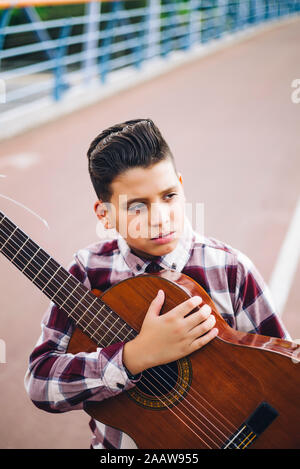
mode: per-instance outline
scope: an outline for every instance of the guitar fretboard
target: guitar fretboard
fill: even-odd
[[[77,279],[65,269],[0,211],[0,251],[55,304],[74,320],[78,327],[100,346],[104,347],[118,341],[127,341],[134,337],[135,331],[128,325],[107,305],[97,297]]]

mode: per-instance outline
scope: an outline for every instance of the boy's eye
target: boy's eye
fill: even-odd
[[[169,200],[173,198],[178,194],[176,193],[171,193],[169,194],[168,194],[164,197],[168,198],[166,199]]]
[[[133,204],[128,207],[128,211],[131,213],[135,213],[138,212],[143,211],[147,208],[145,204],[143,203],[135,203],[137,204]]]
[[[147,206],[145,203],[139,202],[141,203],[135,203],[131,205],[127,208],[128,212],[132,214],[135,213],[140,213],[141,211],[145,211],[147,210]],[[164,199],[166,200],[170,200],[179,194],[175,193],[171,193],[164,195]]]

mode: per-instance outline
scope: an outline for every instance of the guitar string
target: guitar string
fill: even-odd
[[[174,371],[171,369],[171,370],[175,376],[175,374]],[[205,415],[204,417],[206,418]],[[213,425],[211,422],[210,423]],[[25,244],[24,242],[23,244]],[[24,240],[23,239],[23,241],[24,241]],[[19,250],[20,250],[20,249],[19,248]],[[17,252],[18,252],[18,251],[17,250]],[[16,254],[15,255],[16,257]],[[48,278],[48,277],[47,276],[47,278]],[[164,370],[163,369],[163,371],[164,371]],[[200,395],[200,397],[201,397],[201,396]],[[209,404],[209,403],[208,402],[208,404]],[[197,410],[197,409],[196,408],[196,410]],[[207,410],[207,409],[206,408],[206,410]],[[217,410],[217,412],[218,412],[218,411]],[[221,415],[221,414],[220,413],[220,415]],[[230,423],[230,422],[229,421],[229,423]]]
[[[208,438],[215,444],[219,444],[215,442],[200,428],[185,414],[179,409],[177,409],[177,411],[179,410],[183,415],[185,417],[194,425],[197,427],[198,431],[202,432]],[[162,402],[164,406],[166,406],[165,405],[161,399],[155,393],[154,395],[155,397]],[[151,394],[151,389],[144,383],[145,379],[144,379],[143,383],[144,385],[150,392]],[[188,426],[189,425],[185,423],[185,424],[192,432],[196,434],[193,429]],[[152,382],[152,385],[157,391],[158,389]],[[198,419],[199,422],[203,424],[207,429],[208,427],[204,424]],[[181,420],[184,424],[184,422],[178,415],[178,419]],[[149,381],[146,377],[146,381],[150,383],[151,385],[151,381]],[[168,398],[167,396],[167,400],[171,403],[173,403]],[[222,443],[222,439],[216,435]],[[155,377],[153,378],[158,382],[159,382]],[[199,412],[199,410],[195,408],[195,410]],[[163,388],[167,391],[168,392],[167,388]],[[171,408],[167,407],[168,411],[169,410]],[[172,413],[176,414],[173,410]],[[226,439],[228,439],[228,438],[225,434]],[[184,406],[182,406],[186,408],[188,407]],[[209,432],[213,433],[211,430]],[[213,425],[210,421],[211,425]],[[199,439],[203,440],[199,437]],[[161,384],[161,383],[162,382],[158,383]],[[156,370],[151,370],[154,371]]]
[[[202,428],[199,428],[198,425],[193,422],[182,410],[177,407],[175,408],[194,425],[198,431],[202,431],[203,434],[204,432],[205,437],[212,441],[219,449],[219,444],[207,435]],[[211,449],[205,441],[203,441],[201,437],[187,424],[176,414],[172,408],[167,406],[167,410],[171,412],[188,427],[188,429],[192,431],[197,437]],[[154,394],[155,397],[162,403],[163,407],[165,407],[165,403],[163,401],[160,397]],[[169,402],[172,406],[173,404],[171,400],[166,396],[165,397]],[[153,392],[146,384],[145,386],[150,392],[151,393]],[[154,384],[154,388],[159,392],[159,390]],[[201,422],[198,418],[199,423],[203,425],[203,422]],[[150,381],[150,383],[153,387],[153,382]],[[160,384],[161,384],[157,379],[156,381]],[[219,438],[220,439],[222,445],[223,441]]]
[[[235,430],[236,428],[232,423],[216,409],[196,391],[192,388],[190,389],[196,394],[198,394],[198,397],[206,402],[207,406],[208,405],[223,418],[225,418],[228,422],[234,429]],[[206,410],[211,415],[223,425],[226,429],[226,430],[230,430],[228,428],[227,429],[225,424],[224,424],[203,405],[200,403]],[[172,373],[176,378],[177,376],[176,374],[171,367],[167,366],[166,366]],[[167,377],[168,376],[170,379],[170,375],[168,375],[164,369],[163,369],[159,371],[163,371]],[[195,401],[198,405],[199,401],[197,399],[192,396]],[[180,386],[184,392],[184,388],[180,385]],[[30,238],[25,235],[27,239],[31,239]],[[23,234],[21,230],[21,233],[24,237],[24,232]],[[124,337],[120,338],[122,339],[126,338]],[[98,313],[97,309],[95,312]],[[106,326],[107,328],[106,324],[102,324]],[[48,278],[46,275],[46,279]],[[25,239],[21,240],[24,241],[24,240]],[[72,277],[71,277],[72,279],[74,278]],[[74,281],[76,281],[75,278]],[[152,370],[155,371],[157,370]]]
[[[186,422],[178,415],[178,411],[186,418],[196,427],[198,431],[204,433],[205,437],[212,439],[199,427],[188,417],[186,415],[184,412],[177,408],[177,414],[173,409],[169,409],[171,408],[165,406],[165,404],[160,397],[153,393],[144,381],[144,386],[153,394],[156,399],[160,401],[167,410],[174,414],[176,418],[182,422],[189,430],[195,434],[197,438],[203,442],[207,447],[211,449],[211,447],[201,438],[199,434],[195,432],[191,426]],[[145,381],[150,383],[149,384],[153,386],[153,383],[146,378]],[[158,390],[156,386],[154,384],[154,389]],[[214,444],[218,444],[216,443],[212,440]],[[171,401],[166,397],[167,400]],[[2,252],[5,254],[3,251]]]
[[[182,406],[186,409],[188,409],[189,412],[193,412],[193,409],[201,415],[208,423],[218,431],[219,431],[222,436],[221,437],[216,434],[208,425],[199,419],[199,421],[209,432],[214,434],[214,435],[220,442],[221,443],[213,442],[216,444],[220,444],[222,445],[224,443],[223,436],[227,442],[230,436],[226,435],[210,421],[208,419],[203,413],[201,414],[200,410],[195,407],[194,405],[187,401],[187,398],[184,398],[186,403],[190,405],[191,409],[187,408],[189,407],[185,405]],[[156,370],[152,369],[150,370],[156,374],[154,375],[157,375],[159,379],[158,379],[153,375],[150,376],[160,385],[162,385],[162,379],[167,385],[170,383],[163,378],[161,374],[159,374]],[[167,395],[164,397],[166,397],[171,405],[173,404],[172,400],[167,397]],[[162,388],[168,393],[168,389],[163,384]],[[155,389],[159,392],[159,389],[154,385]],[[207,437],[212,441],[210,437],[206,434]],[[193,418],[196,415],[192,414]],[[186,418],[191,421],[189,417]],[[147,387],[146,385],[147,389],[150,389]],[[163,368],[162,370],[159,371],[163,371]],[[154,396],[157,397],[158,399],[158,396]],[[152,384],[153,386],[153,381]]]
[[[175,374],[173,370],[171,368],[171,370],[173,373],[174,374]],[[25,244],[24,242],[23,244]],[[20,249],[19,248],[19,250],[20,250]],[[17,252],[18,252],[18,251],[17,250]],[[16,257],[16,254],[15,255]],[[164,370],[163,369],[163,371],[164,371]],[[201,397],[201,396],[200,395],[200,397]],[[209,403],[208,402],[208,404],[209,404]],[[204,415],[204,417],[205,417],[205,416]],[[212,423],[212,425],[213,425],[213,424]]]
[[[205,420],[208,420],[210,424],[214,426],[214,424],[210,421],[207,419]],[[19,252],[21,248],[16,252],[18,253]],[[221,433],[221,430],[220,429],[216,429],[219,430]],[[174,373],[172,369],[170,370]],[[198,411],[199,412],[197,408],[196,411]],[[204,418],[207,418],[204,416],[203,414]],[[26,266],[28,264],[27,262]],[[14,258],[16,255],[15,253],[15,255]],[[24,242],[23,244],[25,244]],[[206,410],[208,410],[207,408]],[[215,428],[217,428],[216,426]],[[24,241],[24,240],[23,239],[23,241]],[[69,274],[68,273],[68,275],[69,275]],[[47,278],[48,278],[48,277],[47,276]],[[74,280],[75,282],[75,279]],[[164,370],[163,369],[163,371],[164,371]],[[192,388],[191,387],[191,389],[192,389]],[[201,399],[201,396],[200,397]],[[209,403],[208,402],[208,404],[209,404]],[[209,413],[210,413],[210,412],[209,411]],[[220,413],[220,415],[221,415],[221,414]]]
[[[175,374],[172,369],[170,370]],[[26,240],[25,242],[22,244],[26,244]],[[160,376],[163,380],[164,378]],[[213,425],[211,422],[209,423]],[[15,256],[17,255],[16,253]],[[205,416],[203,417],[206,418]],[[24,241],[23,239],[22,241]],[[196,410],[198,410],[197,408]],[[219,431],[221,431],[220,429]],[[12,241],[13,241],[13,240],[12,239]],[[20,249],[19,250],[20,252]],[[18,254],[18,251],[17,252]],[[155,370],[154,369],[154,371],[155,371]],[[156,379],[156,381],[157,381],[157,380]],[[161,384],[161,383],[160,382],[160,384]],[[200,397],[201,397],[201,396],[200,395]],[[194,407],[194,406],[193,405],[193,407]],[[207,409],[206,408],[206,410],[207,410]],[[206,419],[206,420],[207,420],[208,419]]]

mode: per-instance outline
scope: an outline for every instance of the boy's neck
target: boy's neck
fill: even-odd
[[[162,257],[160,256],[154,256],[149,254],[142,251],[137,250],[131,247],[130,248],[131,252],[138,257],[147,260],[158,260]]]

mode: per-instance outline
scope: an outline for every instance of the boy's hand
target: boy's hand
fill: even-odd
[[[168,312],[160,316],[159,314],[163,304],[165,295],[163,291],[159,290],[158,294],[151,303],[143,322],[140,332],[133,340],[125,344],[124,348],[123,361],[126,367],[132,374],[136,374],[148,368],[167,363],[177,360],[199,349],[217,336],[218,330],[213,327],[215,324],[215,317],[211,313],[211,308],[207,305],[205,305],[193,313],[187,316],[192,310],[200,305],[203,300],[199,297],[195,296],[180,304]]]

